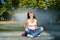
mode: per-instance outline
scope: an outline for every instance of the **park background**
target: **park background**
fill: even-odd
[[[54,40],[59,40],[60,39],[60,0],[0,0],[0,35],[2,35],[0,37],[1,40],[10,40],[13,39],[13,40],[18,40],[18,39],[24,40],[22,39],[23,38],[17,35],[17,34],[19,34],[24,31],[24,25],[27,18],[27,14],[28,12],[33,12],[38,20],[38,25],[39,27],[41,26],[44,27],[44,31],[43,34],[42,34],[43,36],[41,38],[34,38],[34,39],[30,39],[30,40],[37,40],[37,39],[40,40],[41,39],[41,40],[46,40],[47,37],[47,40],[50,40],[50,39],[52,40],[53,38]],[[18,36],[18,37],[15,37],[15,36]],[[13,37],[12,39],[11,37]],[[25,38],[25,39],[27,39]],[[28,39],[29,40],[29,38]],[[8,34],[8,35],[7,34]],[[14,35],[13,35],[14,34]],[[9,37],[9,38],[8,38]],[[19,38],[20,37],[20,38]]]

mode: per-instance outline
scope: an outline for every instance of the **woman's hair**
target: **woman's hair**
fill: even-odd
[[[27,19],[30,19],[29,13],[34,13],[32,12],[28,12],[27,15]],[[36,19],[35,15],[34,14],[33,18]]]

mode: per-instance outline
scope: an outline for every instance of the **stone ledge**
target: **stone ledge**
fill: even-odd
[[[26,37],[22,37],[21,34],[24,32],[0,32],[0,40],[50,40],[54,39],[54,37],[48,33],[47,32],[43,32],[40,37],[30,38]]]
[[[16,37],[20,36],[21,36],[21,34],[25,32],[21,31],[23,32],[19,31],[21,32],[0,32],[0,36],[18,36]],[[40,34],[43,35],[52,35],[46,32],[44,32]]]

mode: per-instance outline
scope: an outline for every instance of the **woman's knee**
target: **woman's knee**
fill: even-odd
[[[43,31],[43,27],[39,27],[40,30]]]
[[[30,31],[27,29],[25,29],[25,33],[28,33]]]
[[[43,30],[43,28],[39,28],[35,31],[40,32],[44,31]]]

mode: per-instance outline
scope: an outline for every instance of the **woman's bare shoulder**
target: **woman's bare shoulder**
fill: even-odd
[[[28,22],[30,20],[28,19],[25,21]]]
[[[36,20],[37,22],[37,19],[33,19]]]

